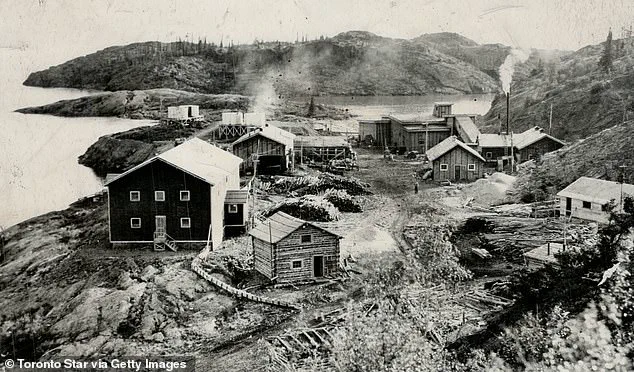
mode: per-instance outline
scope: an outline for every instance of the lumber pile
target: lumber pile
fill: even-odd
[[[574,244],[593,239],[594,232],[591,226],[579,223],[568,223],[566,227],[562,219],[536,219],[493,215],[476,217],[480,220],[483,220],[488,229],[480,235],[485,247],[487,247],[489,252],[503,255],[512,260],[521,258],[523,253],[538,247],[548,242],[564,243],[564,231],[566,231],[565,239],[567,243]]]
[[[322,196],[306,195],[305,196],[285,199],[264,212],[264,216],[268,217],[279,211],[281,211],[295,217],[305,220],[326,222],[339,220],[340,214],[336,207]]]
[[[350,212],[357,213],[362,211],[361,205],[357,202],[348,194],[346,190],[328,189],[323,195],[324,199],[332,203],[339,211],[344,212]]]
[[[371,194],[370,190],[370,185],[352,177],[341,176],[329,173],[322,173],[317,176],[312,176],[292,177],[282,176],[272,177],[270,180],[262,182],[260,188],[266,191],[274,192],[280,194],[291,194],[295,196],[302,196],[308,194],[317,194],[330,189],[340,190],[344,190],[350,195],[362,195]]]

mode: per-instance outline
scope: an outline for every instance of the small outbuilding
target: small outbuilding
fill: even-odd
[[[168,106],[168,113],[167,117],[169,121],[173,121],[188,124],[190,124],[202,121],[205,118],[200,114],[198,105],[182,105],[178,106]]]
[[[485,160],[478,152],[461,141],[455,136],[451,136],[430,149],[426,153],[428,160],[432,163],[433,175],[433,181],[440,181],[449,180],[454,181],[472,181],[483,177],[483,173]]]
[[[244,232],[247,226],[248,212],[248,190],[243,189],[239,190],[227,190],[224,202],[224,218],[225,236],[229,231],[227,230],[235,230]]]
[[[257,158],[257,172],[261,174],[277,174],[282,173],[293,166],[293,147],[295,135],[272,125],[267,124],[251,131],[243,135],[231,144],[233,154],[244,160],[241,166],[241,172],[253,171],[254,167],[254,162]]]
[[[607,223],[609,217],[607,213],[602,210],[602,206],[607,203],[614,200],[618,211],[621,207],[621,200],[628,196],[634,196],[634,185],[586,177],[581,177],[565,188],[557,194],[560,207],[560,212],[562,216],[573,217],[603,223]]]
[[[254,267],[259,272],[276,283],[288,283],[308,281],[332,275],[338,271],[340,254],[340,236],[313,224],[291,216],[282,212],[277,212],[251,230],[252,244],[254,255]]]
[[[559,149],[565,145],[564,142],[548,134],[541,127],[535,127],[515,135],[512,139],[515,150],[515,156],[518,163],[521,163],[536,158],[540,157],[545,154]]]

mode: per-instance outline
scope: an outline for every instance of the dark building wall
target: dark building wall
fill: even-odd
[[[166,216],[166,233],[176,240],[206,240],[211,219],[211,205],[210,194],[211,186],[207,183],[159,160],[157,160],[117,180],[108,185],[111,241],[153,241],[153,236],[155,229],[155,216],[160,215]],[[180,228],[180,217],[189,217],[191,221],[191,228]],[[141,218],[141,229],[131,229],[130,218]],[[180,190],[190,190],[190,201],[180,201]],[[140,201],[135,202],[130,201],[130,191],[140,191]],[[155,201],[154,191],[165,191],[165,201]]]
[[[224,208],[224,226],[240,225],[240,226],[245,224],[245,204],[237,204],[237,213],[230,213],[229,210],[230,205],[225,203]]]
[[[484,162],[472,154],[458,146],[433,161],[433,179],[436,181],[448,180],[457,181],[461,180],[468,181],[472,181],[482,177],[483,176]],[[445,172],[440,170],[440,164],[447,164],[448,169]],[[475,171],[468,171],[468,164],[475,164]],[[456,171],[456,166],[460,167],[459,171]]]
[[[253,170],[253,154],[264,154],[268,156],[276,155],[280,158],[277,163],[283,165],[282,172],[286,170],[289,160],[287,155],[285,152],[286,150],[284,145],[260,135],[255,136],[235,145],[233,148],[233,154],[243,159],[243,162],[240,167],[240,171]]]
[[[445,131],[429,131],[426,136],[426,132],[405,132],[406,138],[405,146],[408,151],[416,150],[414,151],[424,152],[429,149],[441,142],[450,136],[450,131],[449,130]],[[425,147],[425,143],[426,139],[428,142],[427,148]]]
[[[551,139],[546,137],[522,149],[517,151],[516,159],[521,163],[532,159],[536,157],[541,156],[546,153],[551,152],[563,147],[561,144]]]
[[[314,257],[317,256],[323,257],[323,276],[335,273],[338,269],[340,250],[338,237],[326,231],[310,225],[305,225],[275,244],[274,252],[274,267],[273,276],[276,276],[279,283],[292,282],[314,279]],[[311,235],[311,243],[302,243],[301,238],[302,235]],[[296,260],[302,261],[302,267],[293,269],[291,263]]]

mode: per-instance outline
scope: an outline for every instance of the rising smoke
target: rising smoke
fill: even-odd
[[[502,85],[503,90],[505,93],[509,93],[510,87],[516,64],[526,61],[529,57],[529,53],[524,50],[520,49],[512,49],[510,53],[507,57],[504,62],[499,69],[499,74]]]

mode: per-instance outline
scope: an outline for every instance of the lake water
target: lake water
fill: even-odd
[[[21,84],[31,71],[34,71],[30,55],[24,51],[8,49],[0,49],[0,227],[5,228],[28,218],[51,211],[63,209],[76,200],[84,196],[92,194],[102,189],[102,180],[93,173],[91,169],[78,164],[77,157],[101,136],[152,123],[148,121],[130,120],[110,118],[64,118],[45,115],[26,115],[13,112],[17,108],[46,104],[63,99],[71,99],[95,93],[87,91],[68,89],[49,89],[26,87]]]

